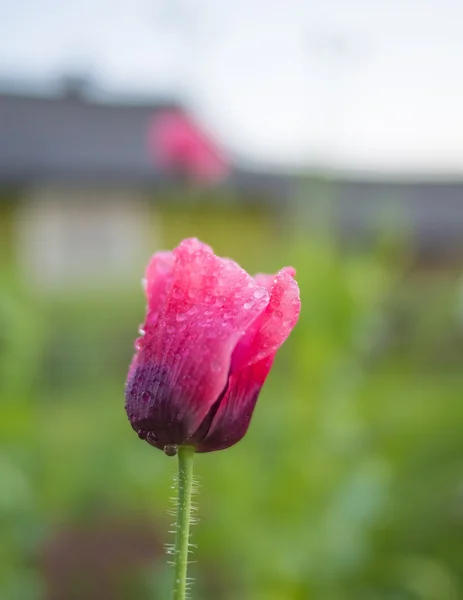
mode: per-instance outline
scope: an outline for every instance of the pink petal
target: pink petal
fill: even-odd
[[[151,326],[158,320],[159,316],[164,309],[167,298],[173,284],[174,266],[175,258],[173,252],[159,252],[153,255],[147,267],[145,275],[145,291],[148,303],[148,310],[147,321]]]
[[[151,272],[149,268],[147,288],[149,300],[149,310],[145,336],[139,340],[138,365],[149,365],[149,373],[154,381],[154,386],[163,386],[165,392],[157,394],[155,389],[150,401],[146,401],[140,409],[147,419],[159,410],[159,418],[172,422],[172,430],[177,438],[192,436],[214,403],[220,396],[227,382],[232,352],[238,341],[254,320],[265,310],[269,300],[268,293],[251,277],[233,261],[215,256],[209,247],[195,239],[184,240],[174,251],[174,264],[171,272],[163,267],[171,261],[164,256],[153,266],[155,278],[161,271],[163,284],[158,286],[155,281],[150,282]],[[166,282],[168,287],[168,298],[163,298]],[[157,316],[152,327],[151,315]],[[160,298],[163,305],[159,311]],[[157,396],[159,406],[155,405]]]
[[[285,267],[276,276],[259,274],[255,278],[261,289],[266,288],[270,295],[270,300],[265,310],[261,315],[252,325],[237,345],[232,358],[232,372],[260,361],[269,356],[274,354],[287,338],[298,320],[300,309],[300,298],[298,285],[294,279],[295,271],[292,267]]]
[[[146,270],[143,282],[148,303],[148,310],[145,323],[139,331],[144,333],[146,329],[154,327],[164,307],[173,279],[174,256],[172,252],[158,252],[152,256]],[[130,377],[134,369],[138,363],[137,353],[133,358],[129,368],[128,377]],[[142,338],[138,338],[135,342],[135,347],[138,349],[142,344]]]
[[[258,396],[273,363],[275,353],[261,361],[244,368],[231,375],[229,379],[229,385],[214,417],[208,432],[204,439],[197,444],[197,452],[206,452],[224,449],[232,446],[242,439],[248,429]]]
[[[286,339],[297,321],[300,309],[299,289],[294,279],[294,268],[283,268],[276,276],[260,275],[255,278],[261,286],[258,293],[264,288],[270,292],[270,301],[266,309],[251,325],[234,350],[228,388],[221,399],[208,431],[203,440],[198,443],[197,452],[206,452],[228,448],[236,443],[246,434],[258,396],[272,365],[277,350]]]

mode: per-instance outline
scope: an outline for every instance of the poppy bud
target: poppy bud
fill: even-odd
[[[148,303],[146,319],[135,345],[137,350],[130,367],[126,385],[126,409],[131,425],[141,438],[169,454],[174,454],[177,445],[193,445],[198,453],[224,449],[237,443],[246,434],[258,396],[272,365],[276,352],[296,324],[300,309],[299,291],[292,268],[286,267],[276,275],[258,275],[253,278],[231,260],[215,256],[211,248],[195,239],[187,239],[171,252],[155,253],[146,270],[145,289]]]

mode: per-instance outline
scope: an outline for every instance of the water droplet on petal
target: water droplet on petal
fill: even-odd
[[[139,438],[145,440],[148,432],[147,431],[143,429],[139,429],[137,432]]]
[[[141,395],[141,399],[145,402],[147,402],[151,400],[152,399],[152,395],[151,392],[147,391],[144,391]]]
[[[253,294],[256,299],[260,299],[261,298],[266,294],[266,290],[264,288],[260,287]]]
[[[173,334],[174,333],[176,328],[172,325],[168,325],[166,329],[167,329],[167,333],[169,334]]]
[[[177,313],[176,318],[176,320],[180,322],[185,320],[187,317],[188,316],[184,313]]]
[[[221,363],[218,361],[212,361],[211,366],[212,371],[216,373],[220,371],[221,369]]]
[[[194,315],[197,311],[197,307],[193,305],[188,309],[187,314],[191,316],[192,315]]]
[[[177,299],[181,298],[183,294],[182,293],[182,289],[177,286],[175,286],[172,291],[172,296]]]
[[[171,457],[176,455],[178,452],[178,446],[174,444],[166,444],[163,449],[166,455]]]
[[[248,310],[253,306],[254,302],[250,300],[246,302],[245,302],[243,306],[243,308],[244,310]]]

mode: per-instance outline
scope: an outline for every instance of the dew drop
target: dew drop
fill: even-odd
[[[140,325],[138,331],[141,336],[144,336],[145,334],[145,330],[143,325]]]
[[[282,318],[283,314],[280,310],[275,310],[273,314],[274,317],[279,319]]]
[[[151,392],[147,391],[144,391],[141,395],[141,397],[142,401],[147,402],[148,402],[152,399],[152,395]]]
[[[172,296],[177,299],[179,299],[183,296],[182,291],[178,286],[175,286],[172,291]]]
[[[244,310],[248,310],[253,306],[254,302],[250,300],[244,303],[243,308]]]
[[[176,455],[178,452],[178,446],[174,444],[166,444],[163,449],[166,455],[171,457]]]
[[[196,306],[193,305],[188,309],[187,314],[191,316],[192,315],[194,315],[197,311],[197,310]]]
[[[215,373],[219,372],[221,369],[221,363],[218,361],[214,361],[216,360],[212,361],[211,366],[212,371]]]
[[[260,299],[261,298],[266,294],[266,290],[263,288],[258,288],[253,294],[256,299]]]
[[[157,437],[153,431],[149,431],[147,434],[146,438],[150,443],[154,443],[157,441]]]
[[[145,440],[147,436],[147,431],[143,429],[139,429],[137,432],[139,438]]]
[[[176,318],[177,321],[179,322],[184,321],[187,317],[188,316],[184,313],[177,313]]]
[[[168,325],[166,329],[167,329],[167,333],[169,334],[173,334],[175,331],[175,327],[172,325]]]
[[[223,313],[223,318],[225,319],[229,319],[233,318],[234,315],[233,312],[229,311],[227,311]]]

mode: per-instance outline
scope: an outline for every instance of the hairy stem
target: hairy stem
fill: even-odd
[[[179,467],[178,482],[178,499],[176,529],[174,567],[175,575],[173,595],[173,600],[185,600],[186,596],[187,580],[187,570],[189,546],[189,532],[191,512],[191,503],[193,476],[193,466],[194,448],[187,446],[180,446],[178,450],[178,463]]]

